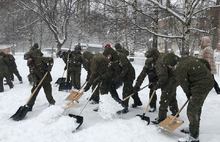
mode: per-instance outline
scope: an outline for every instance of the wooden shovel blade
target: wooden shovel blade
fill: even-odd
[[[73,101],[78,101],[79,99],[83,94],[84,93],[77,90],[71,90],[70,94],[67,96],[66,100]]]
[[[174,131],[180,126],[184,123],[184,121],[179,119],[180,118],[177,118],[171,115],[172,116],[168,116],[166,119],[159,123],[159,127],[164,130],[172,133]]]

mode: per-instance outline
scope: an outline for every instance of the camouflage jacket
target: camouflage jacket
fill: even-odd
[[[121,49],[116,49],[116,51],[120,53],[125,55],[126,56],[130,55],[129,54],[129,51],[124,48],[119,48]]]
[[[191,96],[190,95],[195,92],[191,92],[192,88],[197,89],[195,88],[206,90],[206,88],[210,88],[205,86],[209,84],[213,84],[213,78],[209,68],[207,68],[207,63],[204,62],[194,57],[183,57],[177,65],[175,71],[177,80],[185,93],[186,93],[187,96]]]
[[[51,71],[53,64],[53,58],[49,57],[32,57],[34,58],[30,58],[32,59],[27,61],[29,62],[27,63],[30,70],[30,72],[34,79],[32,80],[37,83],[42,79],[46,72],[49,72],[49,73],[45,79],[44,81],[47,82],[51,82],[52,80],[52,78],[50,72]]]
[[[137,78],[135,86],[140,87],[144,80],[147,75],[148,75],[149,83],[152,84],[157,82],[158,81],[158,77],[156,73],[155,63],[154,65],[153,60],[152,58],[148,58],[145,60],[145,64],[140,74]]]
[[[99,53],[97,54],[95,54],[92,59],[91,62],[90,71],[91,69],[91,74],[88,81],[88,84],[92,84],[95,79],[99,77],[102,79],[106,79],[110,77],[110,74],[106,71],[108,71],[108,66],[109,62],[106,58],[106,57]]]
[[[6,59],[4,55],[2,54],[0,54],[0,76],[3,77],[9,72],[8,65],[6,64],[8,64]]]
[[[175,74],[173,69],[168,67],[166,62],[164,62],[164,59],[167,55],[168,54],[164,54],[160,53],[160,55],[156,62],[155,69],[156,67],[156,73],[158,77],[157,87],[161,88],[168,87],[166,86],[168,82],[172,84],[173,85],[174,85],[178,86],[176,81]]]
[[[131,81],[132,79],[132,82],[135,78],[135,71],[132,65],[125,55],[120,53],[118,54],[119,58],[119,64],[121,68],[121,72],[119,74],[119,78],[120,78],[124,81]]]
[[[82,54],[81,53],[76,51],[72,51],[70,55],[69,56],[69,61],[67,61],[69,64],[68,69],[69,71],[73,71],[78,70],[76,71],[81,71],[81,66],[83,62]]]

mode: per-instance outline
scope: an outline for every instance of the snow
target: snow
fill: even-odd
[[[52,86],[53,90],[53,96],[56,101],[56,105],[50,106],[46,99],[44,92],[41,90],[37,98],[32,112],[28,112],[24,120],[16,122],[10,119],[10,116],[14,114],[20,106],[25,105],[30,95],[31,85],[29,85],[27,78],[28,70],[25,59],[23,61],[23,54],[21,53],[15,55],[18,68],[25,82],[21,85],[15,76],[14,88],[10,90],[8,86],[4,84],[5,92],[0,93],[0,142],[72,142],[126,142],[157,142],[161,141],[166,142],[177,142],[178,139],[187,135],[180,133],[179,129],[183,128],[188,126],[188,120],[186,114],[186,108],[181,112],[180,117],[185,122],[182,126],[172,133],[165,132],[161,130],[156,126],[151,124],[147,126],[146,122],[137,117],[136,114],[142,114],[148,101],[149,88],[145,88],[144,90],[140,91],[139,95],[144,105],[137,108],[129,108],[129,113],[121,115],[116,115],[115,112],[121,109],[121,106],[113,100],[109,94],[104,95],[99,97],[101,101],[100,105],[94,104],[88,104],[82,112],[82,110],[91,94],[91,89],[80,98],[79,103],[74,104],[73,108],[65,109],[64,107],[67,102],[65,100],[69,93],[67,92],[59,92],[57,87],[54,83],[58,78],[62,76],[64,65],[63,61],[59,58],[54,59],[55,63],[51,73],[53,78]],[[218,142],[220,138],[220,115],[219,111],[220,105],[220,95],[216,95],[215,91],[211,90],[204,104],[201,120],[200,131],[200,142]],[[144,64],[144,59],[143,54],[134,54],[138,56],[133,63],[136,71],[136,77],[140,72]],[[84,121],[80,129],[74,132],[72,131],[78,126],[75,119],[68,116],[69,113],[84,116]],[[177,99],[180,108],[186,100],[185,94],[179,86],[177,89]],[[147,112],[145,116],[149,116],[153,121],[157,116],[158,110],[154,113]],[[84,83],[87,73],[83,68],[81,76],[81,83]],[[122,87],[117,90],[121,98]],[[142,86],[148,84],[147,76]],[[99,111],[94,113],[93,109],[99,107]],[[220,77],[215,74],[215,79],[219,81]],[[157,92],[158,99],[160,96],[160,89]],[[134,102],[130,99],[130,105]],[[157,105],[159,107],[159,100]]]

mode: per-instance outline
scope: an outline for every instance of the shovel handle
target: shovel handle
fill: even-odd
[[[175,120],[180,113],[189,101],[189,99],[187,99],[187,100],[182,106],[180,109],[172,119],[170,122],[171,123]]]
[[[81,115],[81,114],[89,102],[91,97],[92,97],[97,88],[98,88],[99,84],[97,84],[92,92],[92,94],[85,105],[84,106],[80,112],[79,115]]]
[[[124,101],[128,99],[136,93],[136,92],[133,93],[123,99],[122,101]],[[149,85],[150,84],[146,85],[138,90],[138,92],[149,86]]]
[[[145,106],[144,114],[147,112],[150,105],[150,101],[151,102],[153,98],[156,93],[156,91],[155,89],[152,93],[151,97],[150,98],[146,107]]]

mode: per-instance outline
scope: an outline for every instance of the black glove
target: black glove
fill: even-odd
[[[192,95],[191,94],[191,93],[187,93],[186,95],[189,100]]]
[[[84,89],[85,93],[86,92],[90,89],[90,85],[91,86],[88,82]]]

